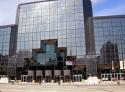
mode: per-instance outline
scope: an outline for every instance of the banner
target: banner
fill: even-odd
[[[125,70],[125,59],[123,62],[123,67]]]
[[[66,65],[73,65],[73,61],[65,61]]]
[[[65,61],[66,65],[75,65],[76,63],[76,61]]]
[[[120,61],[120,69],[124,69],[124,62],[122,61]]]

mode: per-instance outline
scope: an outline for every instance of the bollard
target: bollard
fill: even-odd
[[[60,80],[58,81],[58,85],[61,85]]]
[[[39,85],[41,85],[41,81],[39,81]]]
[[[121,82],[117,81],[117,85],[120,85],[120,83]]]
[[[11,80],[11,84],[14,84],[14,80]]]

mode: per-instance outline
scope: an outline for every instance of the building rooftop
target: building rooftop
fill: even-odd
[[[9,27],[16,25],[17,24],[11,24],[9,25],[0,25],[0,28],[4,28]]]
[[[125,15],[111,15],[109,16],[96,16],[92,18],[95,19],[103,19],[101,18],[106,19],[111,18],[109,19],[114,18],[125,18]]]
[[[19,6],[22,5],[30,4],[35,3],[43,2],[54,1],[58,1],[56,0],[39,0],[41,1],[37,1],[25,3],[19,4]]]
[[[20,5],[18,6],[23,5],[29,4],[42,2],[53,1],[58,1],[56,0],[38,0],[40,1],[35,1],[26,3],[18,4]],[[91,2],[92,2],[92,0],[88,0]]]

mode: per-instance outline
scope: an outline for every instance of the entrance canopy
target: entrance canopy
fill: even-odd
[[[61,70],[54,70],[54,76],[61,76]]]
[[[50,70],[45,70],[45,76],[52,76],[52,71]]]
[[[28,70],[28,76],[34,76],[34,71],[32,70]]]
[[[64,70],[64,76],[70,76],[71,72],[70,70]]]
[[[36,71],[36,76],[43,76],[43,71],[39,70]]]

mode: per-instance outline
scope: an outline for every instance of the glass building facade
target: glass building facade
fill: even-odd
[[[92,18],[93,24],[94,33],[95,37],[95,44],[97,60],[99,64],[105,65],[109,64],[110,65],[108,69],[112,69],[112,65],[110,64],[115,63],[115,68],[119,69],[119,61],[121,60],[125,60],[125,17],[124,15],[120,15],[118,16],[108,16],[96,17]],[[108,72],[110,72],[109,70]]]
[[[44,81],[50,81],[50,79],[54,79],[58,80],[57,76],[58,77],[62,78],[63,75],[64,81],[67,77],[75,81],[81,81],[81,78],[85,78],[89,75],[104,73],[111,72],[112,67],[112,63],[114,63],[114,68],[119,70],[119,60],[125,60],[125,15],[112,16],[92,17],[92,6],[90,0],[41,0],[41,1],[19,4],[17,11],[16,21],[16,25],[0,26],[0,74],[6,74],[14,78],[16,76],[25,75],[21,77],[24,82],[29,74],[31,79],[36,73],[36,81],[38,76],[41,76],[48,80]]]
[[[15,25],[6,25],[4,26],[0,26],[0,69],[1,67],[0,72],[2,74],[7,74],[7,71],[6,70],[9,65],[8,62],[9,64],[9,58],[14,57],[16,52],[16,41],[17,37],[16,39],[17,31],[17,26]]]
[[[67,52],[66,55],[69,56],[76,56],[76,61],[81,60],[84,62],[84,58],[86,54],[86,50],[87,51],[85,42],[86,38],[85,34],[87,33],[87,21],[88,17],[92,17],[92,10],[91,1],[89,0],[45,0],[37,2],[22,4],[20,4],[17,11],[17,19],[16,21],[18,25],[18,30],[17,47],[17,51],[16,53],[18,54],[23,51],[24,52],[22,58],[30,58],[32,57],[32,50],[35,49],[41,48],[41,40],[56,39],[58,40],[57,47],[65,47],[67,48]],[[39,60],[41,64],[45,63],[47,61],[41,59],[43,58],[39,57]],[[23,63],[22,61],[18,61],[19,63]],[[27,56],[29,57],[26,57],[26,54],[30,54]],[[53,49],[52,46],[51,49]],[[27,53],[28,50],[29,53]]]

